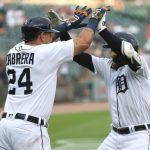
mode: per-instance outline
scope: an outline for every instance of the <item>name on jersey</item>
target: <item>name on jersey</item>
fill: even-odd
[[[34,64],[34,53],[9,53],[11,54],[7,54],[6,61],[6,65],[13,65],[28,64]]]

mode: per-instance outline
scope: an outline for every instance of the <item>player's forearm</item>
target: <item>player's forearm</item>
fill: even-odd
[[[84,51],[89,48],[90,45],[93,39],[95,31],[97,30],[97,27],[99,22],[102,18],[105,13],[105,12],[109,10],[109,6],[105,6],[105,7],[95,9],[95,10],[92,14],[91,18],[90,18],[88,23],[87,26],[74,41],[74,55],[76,55]]]
[[[82,52],[89,48],[94,36],[94,33],[92,29],[86,28],[84,29],[83,29],[82,33],[81,31],[78,37],[74,39],[74,45],[75,47],[74,46],[75,51],[74,55],[80,54]]]
[[[99,19],[94,18],[90,18],[89,23],[88,21],[87,27],[82,30],[82,33],[81,31],[79,35],[75,40],[74,38],[75,46],[75,51],[74,55],[76,55],[84,51],[89,48],[91,43],[92,43],[95,31],[96,31],[99,21]]]
[[[116,36],[107,30],[107,28],[105,29],[98,34],[104,39],[111,49],[117,53],[117,54],[121,54],[121,48],[122,40],[121,40]]]
[[[88,45],[89,47],[91,43],[92,43],[94,35],[94,31],[93,30],[89,28],[85,28],[79,35],[79,40],[81,40],[83,45]]]

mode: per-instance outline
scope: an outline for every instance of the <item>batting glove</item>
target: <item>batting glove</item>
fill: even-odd
[[[140,55],[134,50],[134,48],[131,43],[130,43],[126,41],[122,41],[121,50],[122,54],[126,56],[131,59],[132,65],[135,61],[137,63],[135,64],[141,65],[142,63],[142,59]]]
[[[101,21],[105,13],[105,12],[110,10],[110,6],[103,6],[105,7],[95,9],[95,10],[92,14],[91,18],[90,18],[88,23],[87,26],[87,27],[91,28],[94,32],[95,34],[95,32],[97,29],[97,28],[99,21]]]
[[[105,29],[106,27],[106,20],[105,22],[106,18],[106,11],[103,16],[98,25],[97,30],[99,33]]]
[[[106,11],[110,11],[110,6],[104,6],[100,8],[96,8],[95,10],[92,14],[91,18],[94,18],[100,21],[103,17]]]
[[[87,9],[87,6],[84,6],[81,10],[78,5],[75,9],[74,14],[74,15],[66,20],[66,23],[68,27],[74,28],[75,26],[75,29],[78,24],[79,28],[81,26],[82,27],[86,25],[84,24],[85,25],[80,24],[88,15],[89,17],[89,15],[92,11],[92,9],[90,8]]]
[[[55,36],[56,38],[60,36],[61,34],[66,32],[74,28],[82,22],[91,12],[92,11],[91,8],[86,9],[87,7],[85,6],[81,9],[80,10],[78,5],[75,10],[74,15],[68,19],[66,19],[66,21],[64,23],[60,24],[54,28],[59,31],[60,31],[59,33],[55,33]]]
[[[60,22],[65,22],[58,14],[58,13],[53,10],[50,10],[48,13],[48,17],[49,19],[52,23],[53,28],[54,28],[60,24],[62,23]]]
[[[48,13],[48,18],[51,20],[53,28],[54,28],[61,24],[67,22],[65,21],[69,21],[70,17],[69,19],[65,19],[60,16],[56,11],[52,10],[51,9]],[[84,27],[88,24],[85,23],[82,23],[75,25],[74,28],[75,29],[79,28]],[[78,14],[77,13],[77,7],[74,12],[74,15]]]

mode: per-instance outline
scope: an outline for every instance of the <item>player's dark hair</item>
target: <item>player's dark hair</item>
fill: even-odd
[[[36,29],[30,28],[23,28],[21,29],[22,33],[22,37],[23,41],[27,42],[31,41],[36,40],[38,36],[38,35],[42,32]]]

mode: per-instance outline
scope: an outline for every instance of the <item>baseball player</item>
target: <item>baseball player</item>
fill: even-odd
[[[50,142],[47,130],[47,123],[51,113],[53,105],[55,95],[57,79],[57,72],[62,63],[72,60],[74,56],[80,53],[85,50],[89,47],[91,43],[98,24],[105,12],[100,9],[95,10],[90,18],[86,28],[84,28],[76,38],[68,41],[60,42],[54,42],[57,36],[60,36],[62,32],[65,32],[77,26],[91,13],[91,9],[84,7],[81,9],[77,7],[74,14],[71,18],[67,19],[64,23],[58,26],[59,31],[52,28],[52,22],[48,18],[40,17],[35,17],[27,19],[21,29],[23,37],[23,42],[17,44],[8,52],[7,57],[6,71],[8,78],[9,85],[8,89],[8,93],[5,105],[4,110],[0,124],[0,150],[51,150]]]
[[[103,47],[111,48],[111,55],[112,59],[108,59],[104,58],[99,59],[95,57],[92,57],[92,60],[94,68],[94,72],[96,72],[103,77],[107,87],[108,91],[108,98],[110,109],[112,121],[112,130],[108,136],[100,146],[97,150],[103,150],[107,149],[114,150],[120,149],[127,150],[150,150],[150,135],[149,131],[150,127],[150,102],[149,98],[150,94],[148,91],[150,90],[150,71],[146,62],[138,53],[138,42],[135,36],[132,35],[132,34],[121,32],[113,34],[108,31],[105,25],[105,15],[98,27],[99,35],[103,37],[107,44]],[[102,64],[104,68],[102,70]]]
[[[111,58],[101,58],[90,55],[86,53],[82,53],[78,55],[74,56],[74,61],[83,66],[87,68],[96,74],[104,79],[107,88],[108,94],[108,101],[109,103],[112,122],[111,129],[112,129],[109,135],[99,147],[98,150],[150,150],[150,98],[149,100],[150,94],[150,71],[147,64],[143,59],[138,53],[138,41],[133,35],[128,33],[120,32],[113,34],[106,29],[105,22],[105,14],[99,23],[98,28],[99,35],[108,43],[103,48],[111,48]],[[66,36],[64,34],[64,40],[70,39],[67,33]]]

